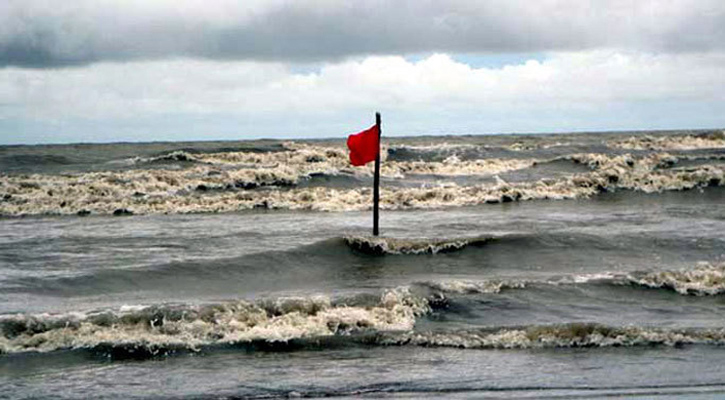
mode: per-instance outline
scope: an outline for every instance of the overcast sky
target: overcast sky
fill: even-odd
[[[721,0],[616,0],[386,1],[72,0],[5,0],[0,3],[0,143],[240,139],[264,137],[339,137],[372,123],[374,110],[382,111],[385,135],[506,133],[698,128],[725,128],[725,3]]]

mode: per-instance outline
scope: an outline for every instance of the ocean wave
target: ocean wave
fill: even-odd
[[[129,163],[134,164],[150,164],[170,162],[198,162],[202,163],[205,162],[198,157],[198,156],[182,150],[178,150],[152,157],[135,157],[128,160]]]
[[[403,150],[422,153],[447,153],[458,152],[466,150],[474,150],[486,146],[481,146],[473,144],[460,144],[444,142],[440,143],[418,144],[400,144],[389,146],[389,153],[394,154],[399,151]]]
[[[685,135],[656,137],[648,135],[642,136],[634,136],[624,139],[616,140],[607,142],[608,146],[615,148],[631,150],[687,150],[702,149],[725,148],[725,130],[718,132],[711,132],[694,135]]]
[[[554,142],[536,142],[518,141],[506,147],[508,149],[512,151],[530,151],[542,149],[547,149],[572,146],[574,144],[571,142],[562,142],[558,141]]]
[[[672,290],[680,294],[696,296],[717,295],[725,292],[725,263],[702,263],[693,268],[675,271],[643,271],[627,273],[614,272],[525,280],[512,278],[475,281],[451,279],[419,282],[387,290],[378,295],[366,293],[336,298],[321,296],[268,298],[254,301],[239,300],[197,305],[173,304],[125,306],[121,308],[59,314],[17,314],[0,316],[0,353],[44,352],[79,349],[131,352],[151,356],[181,351],[197,351],[205,347],[251,345],[258,343],[263,346],[284,345],[292,341],[317,340],[334,337],[349,337],[354,342],[356,335],[362,335],[364,342],[385,345],[447,346],[469,348],[524,348],[704,344],[725,344],[725,328],[712,330],[671,330],[642,327],[609,327],[596,324],[571,324],[547,326],[505,327],[446,332],[422,332],[415,329],[417,319],[454,301],[455,295],[495,295],[506,290],[530,290],[544,286],[591,285],[632,286]]]
[[[628,275],[626,278],[629,283],[650,288],[661,288],[675,291],[679,294],[700,296],[709,295],[717,295],[725,293],[725,262],[712,264],[707,262],[698,264],[695,268],[675,271],[663,271],[641,272]]]
[[[440,162],[426,161],[400,161],[383,164],[381,173],[385,175],[402,178],[408,175],[417,175],[421,174],[447,176],[472,176],[491,175],[533,167],[540,160],[528,159],[483,159],[462,161],[459,157],[452,155]]]
[[[695,296],[711,296],[725,293],[725,262],[701,262],[693,267],[676,270],[659,270],[624,272],[608,272],[560,277],[549,282],[557,285],[568,284],[584,284],[593,283],[634,286],[655,289],[661,289],[674,291],[682,295]]]
[[[357,251],[368,254],[377,255],[381,255],[388,254],[392,255],[415,254],[432,254],[453,252],[469,246],[480,246],[495,239],[491,238],[482,238],[438,239],[401,239],[380,237],[364,236],[347,236],[342,239],[348,246]]]
[[[542,279],[517,279],[455,280],[420,282],[416,284],[444,295],[449,294],[476,294],[499,293],[504,290],[531,288],[545,286],[557,286],[599,284],[618,286],[631,286],[674,291],[679,294],[690,296],[713,296],[725,293],[725,262],[701,262],[693,267],[676,270],[659,270],[624,272],[603,272],[588,274],[580,274],[560,276]]]
[[[416,318],[430,310],[426,298],[413,295],[406,287],[386,290],[373,304],[360,304],[359,299],[333,301],[329,297],[283,298],[253,302],[239,301],[196,306],[189,305],[138,306],[85,313],[72,313],[57,315],[44,314],[36,315],[21,314],[0,317],[0,353],[45,352],[68,349],[130,348],[153,355],[169,350],[184,349],[194,351],[206,346],[243,344],[258,341],[273,343],[299,339],[343,335],[368,331],[407,331],[412,329]]]
[[[522,289],[533,282],[528,280],[522,280],[506,279],[502,280],[496,279],[476,281],[466,280],[458,280],[453,279],[449,280],[421,282],[416,284],[441,295],[450,294],[497,294],[504,290],[513,289]]]
[[[399,144],[390,146],[390,153],[394,155],[401,151],[406,151],[418,153],[433,153],[442,156],[456,155],[463,153],[481,153],[492,150],[505,150],[517,152],[571,146],[573,143],[569,141],[541,142],[539,138],[528,138],[525,140],[519,140],[509,144],[502,144],[498,146],[480,144],[462,143],[452,143],[444,142],[440,143],[418,144]]]
[[[135,170],[116,172],[100,172],[72,175],[26,175],[0,176],[0,215],[67,214],[127,214],[230,212],[255,208],[330,211],[348,211],[370,209],[371,188],[296,187],[300,180],[317,174],[333,175],[347,171],[353,174],[371,174],[372,166],[353,171],[340,169],[325,161],[305,162],[304,165],[284,164],[251,168],[226,169],[200,164],[184,170]],[[560,159],[590,166],[590,171],[560,177],[510,183],[498,178],[492,183],[463,186],[445,181],[418,187],[404,187],[386,186],[381,189],[381,208],[390,210],[436,208],[541,199],[572,199],[587,198],[602,192],[625,189],[653,193],[671,190],[684,190],[725,184],[725,165],[707,164],[686,168],[658,168],[671,155],[657,154],[642,157],[585,153],[567,156]],[[513,161],[480,162],[478,174],[493,170],[522,167],[531,161]],[[392,174],[402,173],[401,165],[417,165],[392,163],[382,169]],[[420,171],[442,170],[430,165],[426,167],[416,167]],[[250,190],[264,187],[287,190]],[[449,162],[446,168],[455,168],[456,162]],[[472,168],[472,163],[464,164],[463,169]],[[277,152],[277,158],[286,152]]]
[[[283,145],[283,151],[271,152],[227,152],[194,154],[179,150],[149,158],[134,158],[135,163],[182,162],[190,162],[223,167],[272,169],[284,166],[297,171],[299,176],[307,176],[312,171],[357,171],[364,175],[372,175],[372,165],[351,169],[348,160],[347,151],[341,148],[298,144],[286,141]],[[409,174],[423,174],[449,176],[474,175],[489,175],[531,167],[542,160],[528,159],[509,159],[491,158],[471,160],[462,160],[455,154],[448,156],[441,161],[402,161],[388,160],[386,146],[381,147],[381,175],[391,178],[402,177]]]
[[[493,328],[470,330],[435,332],[411,332],[383,335],[378,342],[384,345],[408,345],[442,347],[451,347],[471,349],[523,349],[601,347],[664,346],[676,346],[692,344],[711,345],[725,345],[725,329],[664,329],[632,326],[622,327],[614,327],[590,323],[572,323],[570,324],[534,326],[515,328]]]

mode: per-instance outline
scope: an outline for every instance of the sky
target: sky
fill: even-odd
[[[0,4],[0,144],[144,141],[217,140],[284,138],[344,137],[373,123],[376,110],[383,115],[383,135],[536,133],[627,130],[725,128],[725,3],[721,0],[457,0],[365,1],[245,0],[3,0]]]

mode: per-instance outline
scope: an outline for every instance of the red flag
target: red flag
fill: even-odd
[[[376,125],[364,131],[348,136],[347,145],[350,151],[350,161],[353,166],[361,166],[371,161],[375,161],[379,148],[379,133],[378,126]]]

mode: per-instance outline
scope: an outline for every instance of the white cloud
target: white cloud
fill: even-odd
[[[592,51],[588,52],[551,54],[543,61],[530,60],[524,63],[496,68],[473,68],[441,53],[414,62],[398,57],[369,57],[359,60],[323,65],[316,73],[296,74],[291,65],[274,63],[183,60],[128,63],[101,63],[81,68],[48,70],[12,68],[0,69],[0,122],[12,120],[21,126],[44,123],[54,126],[55,138],[45,135],[43,140],[61,140],[79,129],[79,121],[103,132],[116,132],[118,127],[129,123],[148,132],[169,130],[167,118],[181,116],[217,130],[241,133],[291,133],[329,135],[340,129],[340,124],[365,118],[371,111],[380,110],[393,119],[393,133],[435,132],[435,125],[449,126],[453,130],[480,129],[474,132],[585,129],[622,129],[621,121],[592,122],[600,111],[605,116],[607,109],[638,110],[644,106],[648,111],[639,118],[625,112],[627,128],[651,127],[654,121],[646,121],[661,107],[664,121],[672,121],[671,111],[660,106],[671,104],[705,105],[698,116],[697,109],[682,116],[679,124],[698,128],[705,121],[725,124],[724,114],[725,56],[717,53],[660,55],[631,52]],[[168,139],[190,139],[199,129],[177,124]],[[0,132],[7,143],[33,141],[17,131],[3,131],[0,123]],[[98,132],[93,140],[121,140],[125,137],[100,137]]]
[[[667,101],[725,101],[725,54],[703,54],[656,55],[628,52],[593,51],[582,53],[555,53],[542,62],[533,60],[500,68],[473,68],[441,53],[412,63],[401,57],[368,57],[361,60],[324,65],[317,73],[295,74],[289,65],[277,63],[200,61],[186,60],[128,63],[102,63],[82,68],[51,70],[8,68],[0,70],[0,113],[6,117],[37,119],[77,118],[92,119],[137,118],[164,114],[239,115],[251,118],[260,114],[325,114],[377,108],[406,112],[465,111],[483,108],[501,110],[541,110],[566,107],[583,107],[594,108],[616,103]]]

